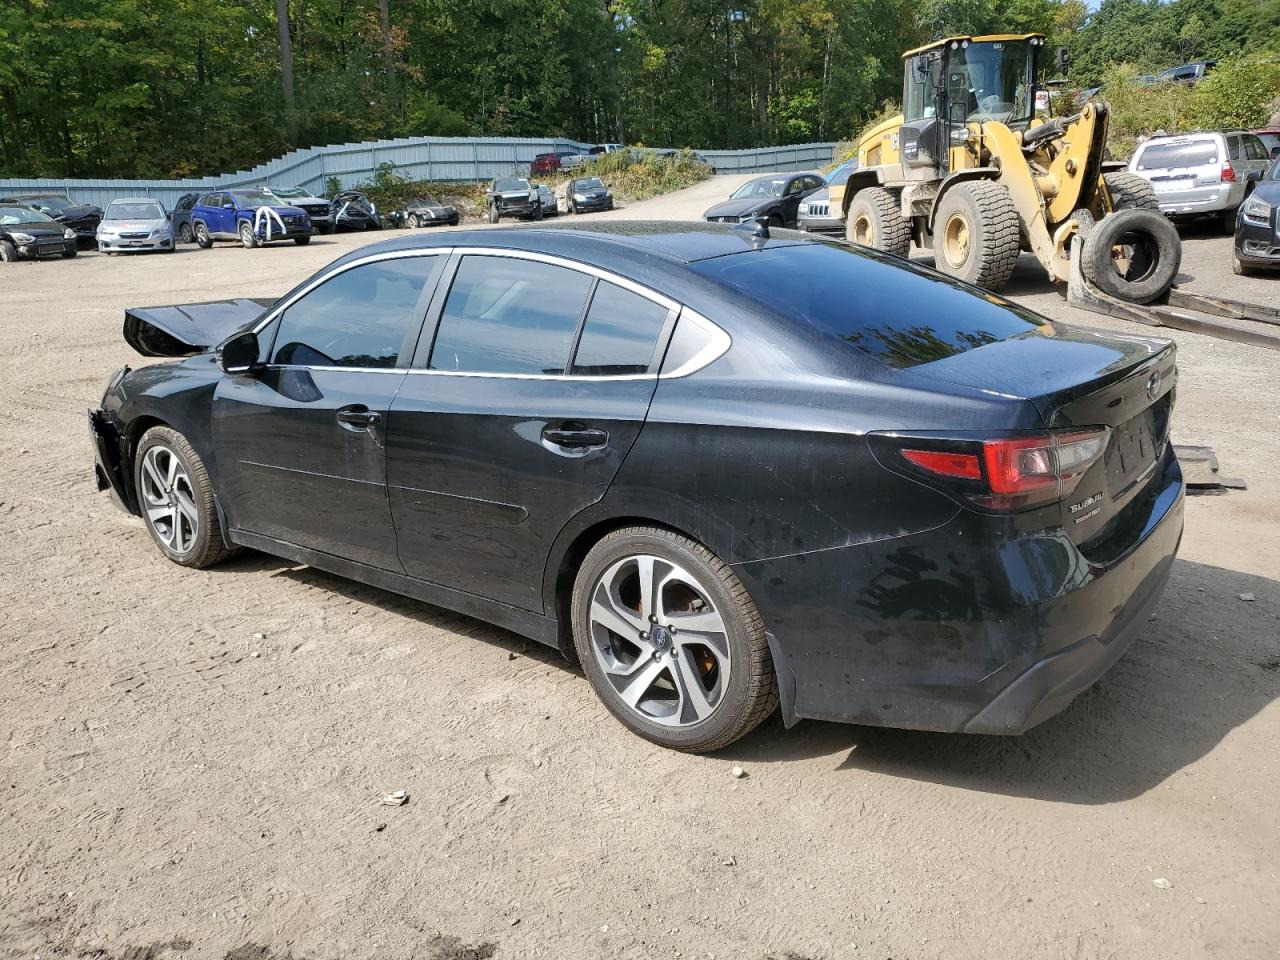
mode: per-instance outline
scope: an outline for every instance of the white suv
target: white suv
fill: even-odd
[[[1170,217],[1210,215],[1220,217],[1225,229],[1234,229],[1236,209],[1268,166],[1268,151],[1256,135],[1243,131],[1222,131],[1153,136],[1139,145],[1129,165],[1129,170],[1149,181],[1156,192],[1161,210]]]

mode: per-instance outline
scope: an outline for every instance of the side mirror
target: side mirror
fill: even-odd
[[[1065,75],[1069,70],[1071,58],[1069,48],[1063,46],[1056,49],[1056,59],[1057,73]]]
[[[234,209],[234,204],[230,203],[223,203],[223,209],[228,210]]]
[[[1262,180],[1262,171],[1249,171],[1246,175],[1246,182],[1256,182]]]
[[[240,373],[255,374],[263,365],[259,362],[260,348],[259,341],[255,333],[248,331],[237,335],[226,341],[216,350],[216,358],[222,370],[228,373]]]

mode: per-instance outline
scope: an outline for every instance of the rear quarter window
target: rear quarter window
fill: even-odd
[[[1216,141],[1210,140],[1170,142],[1151,144],[1144,147],[1139,155],[1137,165],[1137,170],[1155,170],[1184,168],[1218,163],[1222,157],[1222,149]]]
[[[832,244],[812,242],[708,259],[693,265],[694,271],[751,297],[774,314],[811,327],[893,368],[907,368],[960,354],[983,345],[1035,330],[1048,321],[995,296],[887,255]]]

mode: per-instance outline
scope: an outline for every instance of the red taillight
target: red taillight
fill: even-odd
[[[1236,182],[1236,174],[1229,160],[1224,160],[1221,170],[1221,182]]]
[[[1105,428],[1071,431],[1057,431],[1027,436],[966,441],[951,439],[939,441],[936,449],[925,449],[919,438],[910,438],[911,448],[900,448],[901,457],[915,467],[938,477],[961,481],[957,486],[973,501],[985,507],[1003,510],[1020,509],[1062,499],[1070,495],[1083,475],[1105,452],[1109,431]]]

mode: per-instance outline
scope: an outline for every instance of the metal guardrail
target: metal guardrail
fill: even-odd
[[[587,150],[590,145],[565,139],[421,137],[334,145],[296,150],[248,170],[208,177],[173,180],[59,179],[0,179],[0,196],[37,191],[64,191],[80,202],[103,206],[120,197],[149,196],[172,208],[182,194],[236,187],[269,184],[299,186],[321,194],[330,178],[336,178],[344,189],[370,179],[383,163],[393,163],[397,173],[412,179],[451,181],[483,181],[527,168],[537,153]],[[833,160],[834,142],[739,150],[704,150],[699,153],[721,173],[773,172],[811,169],[829,164]]]

